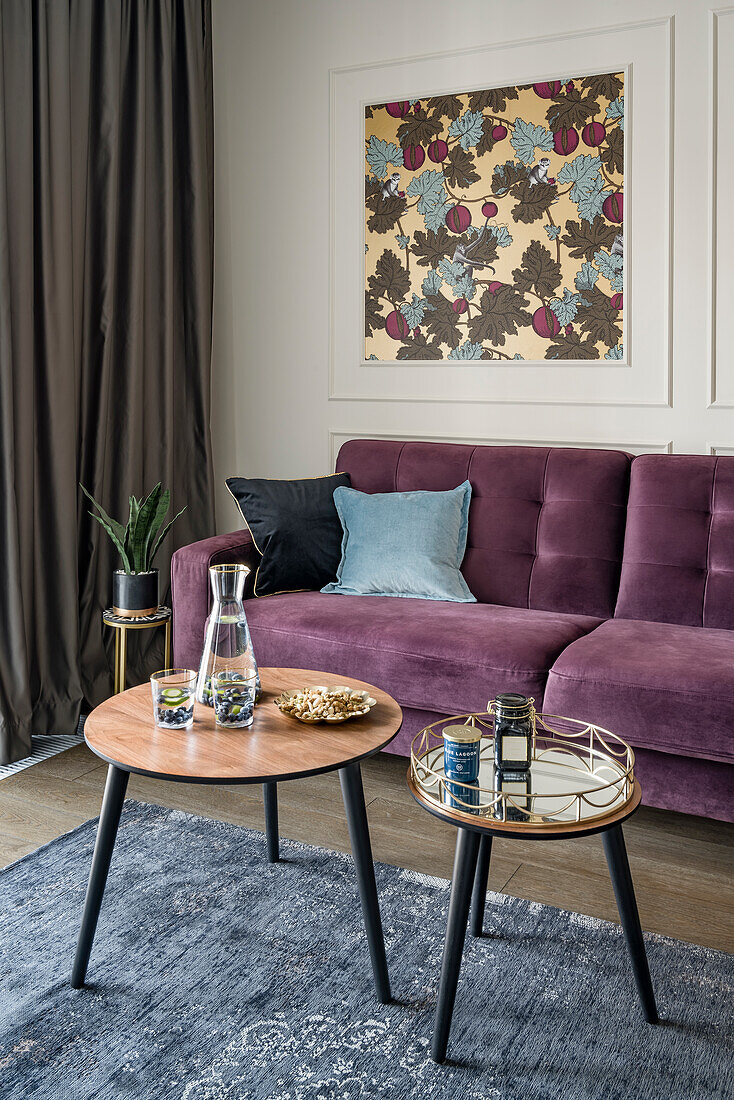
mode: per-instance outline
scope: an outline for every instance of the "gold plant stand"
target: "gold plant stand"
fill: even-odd
[[[165,668],[171,668],[171,633],[172,613],[171,608],[162,605],[151,615],[138,618],[132,618],[116,615],[111,608],[106,609],[102,615],[104,624],[115,629],[114,693],[117,694],[126,689],[127,663],[127,630],[137,630],[154,628],[163,625],[165,626],[165,655],[164,660]]]

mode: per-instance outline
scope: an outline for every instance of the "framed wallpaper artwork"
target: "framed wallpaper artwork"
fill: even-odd
[[[365,178],[365,361],[472,360],[614,361],[623,359],[625,83],[624,71],[566,77],[534,83],[370,105],[364,108]]]

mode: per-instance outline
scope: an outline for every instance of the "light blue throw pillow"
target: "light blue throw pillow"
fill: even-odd
[[[376,595],[458,602],[476,602],[460,571],[467,539],[471,485],[468,480],[451,491],[418,491],[368,494],[342,486],[335,488],[333,498],[344,531],[336,582],[325,585],[321,592],[351,595]]]

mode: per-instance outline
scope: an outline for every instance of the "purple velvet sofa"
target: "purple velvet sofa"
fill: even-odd
[[[634,747],[645,804],[734,821],[734,458],[666,455],[631,456],[618,451],[563,448],[501,447],[353,440],[341,447],[336,469],[350,473],[354,488],[366,492],[451,489],[468,478],[473,486],[468,541],[462,571],[478,602],[470,605],[408,599],[292,593],[249,600],[248,619],[259,664],[314,668],[372,682],[391,693],[404,709],[404,724],[390,751],[407,755],[412,737],[425,725],[447,715],[481,710],[498,691],[518,691],[533,697],[540,710],[589,720],[616,731]],[[172,566],[174,651],[177,666],[198,667],[209,603],[208,566],[222,561],[256,564],[258,556],[247,530],[185,546],[174,554]]]

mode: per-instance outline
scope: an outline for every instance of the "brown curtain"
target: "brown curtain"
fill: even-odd
[[[0,624],[0,763],[17,760],[30,752],[32,733],[72,731],[85,702],[93,705],[111,692],[110,661],[113,639],[101,623],[101,610],[110,604],[114,550],[89,513],[77,485],[81,480],[113,516],[126,514],[129,493],[144,494],[158,481],[171,488],[173,509],[188,505],[158,558],[164,597],[172,549],[213,531],[213,498],[209,439],[213,214],[211,0],[0,0]],[[146,630],[131,657],[130,675],[140,677],[162,641]]]

